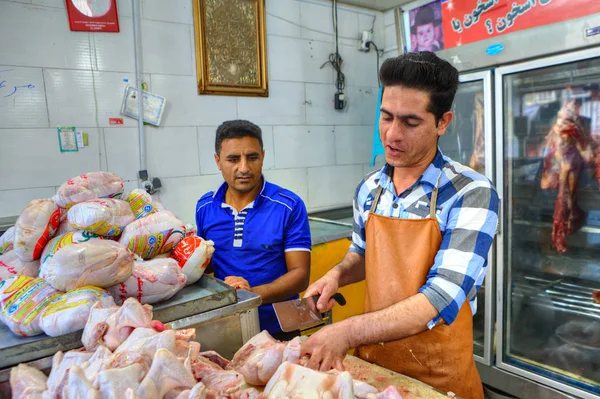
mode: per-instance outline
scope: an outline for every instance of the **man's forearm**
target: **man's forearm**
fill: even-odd
[[[342,260],[342,261],[332,268],[329,273],[333,274],[338,280],[340,287],[361,281],[365,279],[365,258],[356,252],[348,251]]]
[[[263,304],[277,302],[286,300],[300,292],[306,289],[309,279],[309,275],[303,270],[299,269],[289,270],[288,272],[271,283],[253,287],[252,286],[251,291],[262,297]]]
[[[355,348],[360,346],[402,339],[419,333],[428,330],[427,323],[433,319],[438,313],[437,309],[433,306],[425,295],[418,293],[398,303],[378,311],[367,313],[347,319],[341,322],[345,324],[344,327],[348,332],[348,337],[352,347]]]

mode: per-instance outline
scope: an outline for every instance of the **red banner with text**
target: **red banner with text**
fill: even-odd
[[[568,20],[600,12],[600,0],[461,0],[442,0],[441,4],[444,48],[450,48],[521,30]]]

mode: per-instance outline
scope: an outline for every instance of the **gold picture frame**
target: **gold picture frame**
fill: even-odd
[[[266,54],[265,0],[193,0],[196,50],[196,62],[198,94],[268,97],[267,59]]]

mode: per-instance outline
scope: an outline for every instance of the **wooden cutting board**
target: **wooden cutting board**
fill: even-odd
[[[391,385],[397,388],[403,399],[435,399],[448,398],[447,395],[432,387],[414,379],[370,363],[351,355],[347,355],[344,361],[344,368],[356,379],[365,382],[375,387],[380,391]]]

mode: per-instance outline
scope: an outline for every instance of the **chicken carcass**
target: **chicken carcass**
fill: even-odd
[[[197,382],[190,369],[178,361],[174,354],[164,348],[157,351],[152,362],[152,366],[136,391],[136,395],[141,397],[150,399],[155,398],[162,398],[168,392],[177,389],[191,389]]]
[[[176,347],[176,332],[173,330],[166,330],[160,333],[157,332],[150,328],[136,328],[122,344],[115,350],[115,354],[126,353],[137,353],[145,355],[153,359],[158,349],[165,349],[174,352]]]
[[[67,383],[62,392],[62,399],[100,399],[100,394],[99,392],[86,377],[82,368],[77,365],[72,365],[68,372]]]
[[[46,389],[46,383],[47,379],[46,375],[36,368],[24,364],[20,364],[17,366],[12,368],[10,374],[10,384],[13,399],[42,399],[42,394]]]
[[[159,211],[133,222],[126,226],[119,240],[119,242],[130,250],[144,259],[151,259],[157,255],[171,251],[185,236],[185,224],[172,213],[168,211]]]
[[[241,374],[235,371],[227,370],[219,370],[213,367],[208,367],[207,365],[203,364],[201,369],[197,368],[199,363],[195,364],[194,374],[197,379],[207,386],[207,388],[223,396],[228,396],[238,391],[249,388],[249,387]]]
[[[344,372],[337,374],[320,372],[298,365],[287,362],[283,362],[265,388],[264,395],[266,399],[287,399],[308,397],[323,399],[327,398],[338,399],[354,399],[353,380],[351,376],[348,372]]]
[[[47,243],[55,234],[60,222],[60,211],[54,202],[50,200],[39,199],[31,201],[23,211],[17,220],[15,226],[14,250],[21,260],[29,262],[40,258],[43,250]]]
[[[207,395],[207,388],[203,383],[199,382],[190,390],[185,390],[180,393],[175,399],[201,399],[212,398]]]
[[[88,285],[92,285],[102,288],[109,287],[127,280],[132,275],[134,260],[134,255],[122,245],[113,241],[94,238],[88,241],[77,244],[66,245],[44,260],[40,269],[40,276],[58,290],[67,291]]]
[[[243,375],[246,381],[250,384],[260,386],[265,386],[280,365],[281,365],[286,344],[276,340],[265,330],[250,339],[234,356],[227,369],[236,371]]]
[[[102,308],[98,302],[92,308],[82,336],[82,342],[87,350],[92,351],[100,344],[104,344],[109,350],[113,351],[126,340],[135,328],[144,327],[149,328],[152,324],[152,307],[149,305],[142,305],[134,299],[129,298],[119,307]]]
[[[136,261],[133,270],[133,274],[126,281],[108,288],[115,301],[119,304],[129,297],[136,298],[140,303],[151,304],[169,299],[182,289],[186,285],[187,278],[175,260],[167,258],[165,259],[155,259],[148,261]]]
[[[137,390],[144,378],[147,374],[149,369],[147,365],[142,363],[135,363],[126,367],[109,369],[99,372],[95,380],[94,386],[99,390],[101,398],[115,398],[119,397],[128,389]]]
[[[109,172],[91,172],[70,179],[61,185],[53,199],[59,207],[68,209],[75,204],[85,201],[100,198],[119,198],[123,192],[124,185],[123,180],[116,175]]]
[[[90,359],[93,355],[93,353],[76,350],[72,350],[64,354],[60,351],[55,354],[52,360],[52,367],[47,382],[47,395],[52,398],[62,394],[63,390],[66,386],[68,381],[68,374],[74,365],[82,365]]]
[[[3,233],[0,237],[0,255],[4,254],[14,249],[14,240],[16,227],[14,226],[12,227],[11,227]]]
[[[577,204],[576,192],[580,173],[583,165],[594,161],[594,156],[589,138],[585,131],[585,125],[579,114],[579,104],[574,100],[565,104],[560,110],[556,121],[546,138],[541,185],[542,189],[558,189],[553,217],[554,221],[552,235],[553,245],[560,254],[567,251],[566,237],[579,229],[584,221],[585,215]]]
[[[202,356],[210,361],[215,364],[219,366],[223,369],[226,369],[227,367],[230,363],[230,361],[224,358],[219,354],[215,351],[206,351],[204,352],[200,352],[199,356]]]

